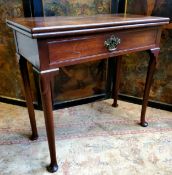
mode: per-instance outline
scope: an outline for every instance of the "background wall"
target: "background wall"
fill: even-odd
[[[21,88],[22,87],[21,83],[20,72],[19,74],[18,64],[16,60],[15,53],[15,48],[12,31],[6,26],[5,22],[6,18],[21,17],[23,16],[22,0],[0,0],[0,96],[4,96],[16,98],[23,98],[23,94]]]
[[[83,15],[93,15],[97,14],[110,13],[110,4],[111,0],[86,0],[88,1],[82,0],[43,0],[44,8],[44,12],[45,16],[64,15],[62,16],[70,15],[74,16]]]

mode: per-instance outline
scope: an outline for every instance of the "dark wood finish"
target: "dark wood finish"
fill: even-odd
[[[51,162],[49,166],[47,168],[48,171],[52,173],[57,171],[58,169],[58,167],[56,157],[55,137],[54,127],[53,110],[52,90],[51,85],[52,79],[54,72],[48,73],[41,73],[41,71],[39,76],[40,86],[40,90],[42,102],[42,105],[44,113],[45,122],[47,135],[49,148]],[[41,61],[42,59],[41,69],[48,69],[49,60],[46,58],[48,58],[47,45],[43,40],[40,40],[39,43],[38,47],[39,49],[39,56]]]
[[[44,114],[47,135],[49,148],[51,161],[50,165],[47,168],[48,171],[51,172],[56,172],[58,168],[56,157],[55,139],[54,126],[53,112],[52,105],[51,88],[51,74],[42,74],[44,75],[40,75],[40,83],[42,103]]]
[[[20,64],[20,69],[23,81],[25,93],[26,104],[27,104],[29,116],[32,132],[32,134],[30,138],[32,140],[36,140],[38,137],[36,122],[35,117],[34,107],[33,103],[31,90],[30,85],[29,77],[28,73],[27,60],[21,56],[20,55],[19,66]]]
[[[125,31],[118,31],[107,33],[103,33],[96,35],[85,36],[77,37],[66,38],[54,40],[55,39],[48,41],[49,56],[51,67],[58,66],[65,66],[70,64],[74,64],[77,62],[83,62],[86,60],[90,59],[91,61],[96,60],[101,58],[103,59],[106,57],[111,57],[115,55],[120,55],[123,51],[123,53],[127,51],[128,53],[128,47],[132,48],[132,51],[137,50],[145,50],[145,47],[155,47],[156,41],[156,37],[158,30],[158,28],[154,27],[155,28],[143,29],[137,29]],[[117,37],[121,39],[121,43],[120,43],[115,51],[116,52],[109,52],[107,48],[104,46],[104,42],[109,38],[112,36],[110,35],[114,35]]]
[[[118,56],[117,58],[116,56],[115,71],[115,75],[114,79],[113,83],[114,81],[113,94],[113,98],[114,100],[112,105],[113,107],[117,107],[118,106],[117,102],[119,89],[120,81],[120,75],[122,60],[122,56]]]
[[[121,29],[125,29],[143,27],[157,26],[166,24],[169,22],[169,18],[152,17],[148,16],[134,15],[127,15],[121,14],[117,15],[118,14],[114,15],[100,15],[81,17],[47,17],[25,18],[18,18],[11,20],[7,20],[7,24],[13,28],[14,28],[15,26],[16,30],[20,30],[20,32],[25,32],[25,34],[32,37],[33,38],[48,38],[58,36],[64,36],[78,34],[82,34],[95,33],[108,31],[112,31]]]
[[[123,16],[125,15],[97,15],[99,16],[85,17],[60,17],[16,19],[7,22],[8,25],[15,30],[15,36],[18,55],[25,55],[39,73],[40,77],[41,94],[46,126],[48,140],[51,160],[51,163],[48,169],[51,172],[55,172],[58,168],[56,158],[54,126],[52,109],[51,84],[51,79],[55,71],[58,71],[58,68],[62,66],[74,65],[91,61],[109,58],[109,60],[116,59],[116,66],[114,66],[116,73],[114,80],[112,80],[113,88],[113,94],[114,102],[113,106],[117,106],[117,100],[119,85],[119,80],[121,60],[121,55],[144,50],[150,50],[151,56],[147,77],[143,101],[141,119],[141,125],[146,127],[145,115],[151,83],[158,51],[159,51],[159,46],[162,24],[168,24],[169,18],[150,17],[131,15]],[[113,35],[121,39],[121,43],[117,46],[116,50],[110,51],[104,46],[105,41]],[[108,89],[112,90],[110,84],[107,84]],[[33,53],[27,49],[33,50]]]
[[[151,86],[153,75],[153,74],[155,70],[156,65],[159,52],[160,49],[158,48],[153,49],[149,50],[150,59],[149,64],[146,80],[145,90],[144,91],[143,100],[141,114],[141,126],[145,127],[149,125],[148,124],[145,120],[145,116],[147,104],[148,102],[149,94]]]
[[[44,40],[38,40],[38,51],[39,49],[38,53],[39,51],[40,63],[40,68],[41,70],[45,70],[49,69],[49,65],[50,63],[49,59],[46,58],[49,58],[48,45],[46,41]]]

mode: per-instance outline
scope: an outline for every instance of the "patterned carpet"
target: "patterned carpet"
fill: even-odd
[[[106,100],[85,105],[54,111],[54,115],[56,128],[56,142],[59,171],[54,174],[63,175],[148,175],[172,175],[172,113],[166,111],[149,108],[147,110],[147,115],[149,127],[145,128],[138,126],[141,106],[120,101],[118,108],[111,108],[112,100]],[[45,170],[45,166],[49,163],[49,155],[46,137],[43,114],[42,111],[36,111],[36,116],[39,135],[39,140],[32,142],[28,140],[30,133],[30,127],[26,108],[0,103],[0,175],[45,175],[50,174]]]

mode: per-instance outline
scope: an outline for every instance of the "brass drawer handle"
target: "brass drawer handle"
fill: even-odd
[[[111,52],[116,50],[118,45],[119,45],[121,41],[120,38],[116,37],[113,35],[111,37],[104,42],[105,47]]]

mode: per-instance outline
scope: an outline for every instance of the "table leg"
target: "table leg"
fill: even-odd
[[[157,59],[159,52],[159,48],[155,48],[157,49],[153,49],[149,50],[150,59],[148,69],[146,80],[146,82],[144,92],[142,105],[141,116],[141,126],[146,127],[148,126],[148,124],[145,120],[145,115],[148,102],[149,94],[150,90],[153,77],[154,72],[156,67]]]
[[[119,87],[120,83],[121,66],[122,60],[122,56],[119,56],[114,59],[116,59],[115,66],[115,75],[114,79],[113,83],[114,81],[113,85],[114,83],[113,88],[113,98],[114,100],[112,105],[113,107],[117,107],[118,106],[117,102],[118,96]]]
[[[50,78],[51,75],[47,73],[48,74],[40,74],[40,83],[41,95],[43,108],[45,121],[47,135],[49,148],[51,161],[50,165],[47,168],[48,171],[52,173],[57,171],[58,169],[58,167],[56,157],[55,137],[54,128],[54,124],[53,113],[52,104],[51,89],[51,85]]]
[[[20,56],[19,63],[21,74],[23,81],[25,93],[26,102],[28,110],[30,121],[32,132],[32,134],[30,138],[32,140],[36,140],[38,137],[36,122],[35,118],[34,107],[32,97],[30,85],[29,76],[28,72],[27,61],[24,57]]]

